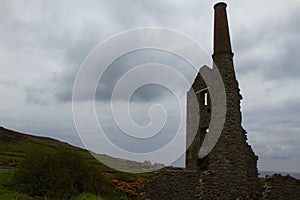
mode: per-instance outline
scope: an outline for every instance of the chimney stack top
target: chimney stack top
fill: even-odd
[[[233,54],[232,52],[230,38],[228,23],[226,9],[227,6],[226,3],[222,2],[215,4],[214,9],[215,9],[214,24],[214,54],[223,53],[228,53]]]
[[[228,5],[224,2],[219,2],[214,5],[214,9],[215,9],[220,6],[222,6],[226,8],[227,6]]]

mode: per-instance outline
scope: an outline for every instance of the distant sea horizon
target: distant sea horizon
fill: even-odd
[[[267,176],[265,175],[270,175],[268,176],[275,174],[280,174],[284,176],[289,174],[289,175],[298,179],[300,179],[300,172],[289,172],[275,171],[271,171],[259,170],[259,177],[264,178]],[[0,168],[0,174],[6,172],[10,170],[8,169],[6,169]]]
[[[259,177],[265,178],[264,177],[267,175],[280,174],[284,176],[289,174],[289,175],[298,179],[300,179],[300,172],[289,172],[275,171],[271,171],[259,170]]]

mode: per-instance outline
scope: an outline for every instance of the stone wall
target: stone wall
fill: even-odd
[[[176,199],[185,200],[195,200],[199,199],[197,188],[198,190],[199,181],[197,172],[193,171],[173,169],[162,169],[156,173],[152,180],[146,183],[145,188],[146,199],[153,200],[172,200]]]
[[[268,200],[299,200],[300,198],[300,180],[297,179],[288,175],[287,176],[283,176],[279,174],[274,174],[274,175],[266,177],[265,187],[264,198]]]
[[[168,168],[158,171],[154,177],[146,183],[145,188],[145,198],[143,199],[150,200],[195,200],[238,200],[242,200],[246,199],[253,200],[258,199],[255,192],[250,196],[249,193],[248,185],[230,184],[238,182],[234,180],[230,181],[228,178],[228,174],[224,173],[223,175],[217,172],[212,170],[202,171],[192,171],[184,169],[181,170]]]

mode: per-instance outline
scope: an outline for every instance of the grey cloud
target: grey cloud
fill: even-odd
[[[235,34],[236,46],[239,58],[237,68],[238,73],[242,76],[252,71],[263,73],[266,79],[280,80],[295,79],[299,78],[300,74],[300,66],[298,60],[298,53],[300,50],[300,28],[296,25],[300,19],[299,9],[296,7],[290,11],[287,15],[281,18],[272,18],[260,25],[254,30],[249,29],[246,25],[240,29],[238,33]]]
[[[66,65],[59,74],[60,80],[55,80],[61,84],[55,91],[55,98],[59,101],[65,102],[71,100],[72,88],[77,70],[84,59],[93,47],[107,37],[109,31],[119,31],[125,28],[133,28],[137,26],[156,26],[159,24],[166,24],[176,26],[178,20],[183,23],[178,16],[195,15],[195,13],[189,14],[188,5],[182,4],[179,7],[166,2],[161,2],[159,8],[153,1],[146,1],[142,3],[131,1],[117,1],[110,4],[105,4],[97,2],[91,2],[93,8],[88,12],[79,8],[85,5],[81,2],[70,6],[63,3],[55,4],[45,3],[45,5],[39,4],[35,8],[37,13],[42,13],[46,16],[39,19],[32,17],[33,23],[29,23],[25,21],[16,21],[18,31],[22,35],[28,35],[36,41],[42,48],[46,48],[54,54],[61,54],[64,60],[64,65]],[[109,99],[110,84],[107,82],[103,85],[104,91],[96,93],[96,100]],[[32,96],[38,97],[36,89],[28,89],[33,86],[28,84],[26,91],[28,97],[33,99]],[[105,18],[111,22],[106,22],[109,28],[108,30],[102,28]],[[41,102],[45,100],[35,99],[35,102]],[[97,9],[102,10],[102,12],[96,13]],[[29,44],[22,44],[28,47]],[[60,9],[56,9],[58,4]],[[49,80],[49,85],[53,83]],[[154,92],[152,96],[157,96]],[[79,10],[79,13],[75,12]]]
[[[107,101],[111,100],[111,95],[117,81],[127,72],[134,67],[145,64],[150,63],[156,63],[163,64],[167,65],[176,70],[181,74],[186,77],[186,79],[192,83],[195,72],[190,64],[181,58],[170,53],[164,51],[158,50],[149,50],[145,50],[135,51],[125,55],[119,58],[112,63],[105,71],[103,75],[100,79],[96,93],[96,100],[101,101]],[[74,81],[74,71],[70,71],[69,73],[64,72],[61,76],[59,81],[61,81],[60,88],[56,91],[55,96],[59,101],[70,101],[72,97],[71,98],[71,93]],[[162,87],[148,87],[142,87],[135,95],[134,101],[142,101],[146,102],[156,100],[160,97],[164,96],[168,93],[167,90]],[[134,77],[131,81],[133,84],[137,80],[143,78],[143,76],[160,76],[159,72],[156,72],[152,74],[143,74],[139,77]],[[176,79],[169,77],[169,81],[176,84]],[[87,77],[87,83],[82,84],[89,84],[89,77]],[[82,92],[82,100],[86,100]],[[127,97],[126,91],[125,91],[124,96]],[[181,86],[178,85],[179,90]]]
[[[66,65],[58,75],[60,79],[56,80],[60,86],[55,91],[55,98],[59,101],[65,102],[71,100],[72,89],[76,73],[83,60],[96,45],[108,36],[108,31],[119,31],[125,28],[134,28],[137,26],[156,26],[162,23],[171,24],[175,25],[177,22],[173,16],[182,15],[188,10],[182,13],[178,13],[181,9],[177,8],[175,10],[169,8],[175,8],[171,3],[162,2],[158,9],[157,4],[151,1],[146,1],[142,3],[131,1],[116,1],[110,4],[103,4],[98,2],[92,2],[93,8],[88,13],[79,9],[84,6],[82,2],[70,6],[60,2],[60,8],[56,10],[57,4],[50,4],[46,2],[47,6],[38,5],[36,9],[48,18],[42,18],[37,20],[33,18],[36,22],[29,24],[23,21],[17,21],[17,31],[24,35],[28,34],[36,40],[36,43],[49,50],[54,54],[60,54],[63,56],[65,65]],[[109,91],[111,88],[111,80],[106,82],[101,86],[105,89],[95,95],[97,100],[103,99],[105,100],[109,99]],[[33,96],[38,97],[36,89],[28,89],[34,85],[28,85],[26,91],[29,98]],[[109,30],[103,29],[103,17],[111,22],[106,22]],[[98,9],[104,11],[104,13],[94,13]],[[154,93],[151,93],[153,97],[158,96]],[[70,23],[73,16],[75,21]],[[50,79],[49,85],[54,83]],[[36,98],[34,102],[40,102]],[[81,22],[79,27],[77,21]],[[76,10],[81,10],[77,14]],[[165,18],[165,22],[160,21]],[[116,69],[113,73],[118,73]],[[25,44],[22,45],[29,46]]]
[[[116,119],[114,115],[111,110],[111,104],[108,102],[96,102],[96,111],[98,119],[98,122],[104,134],[108,137],[110,141],[122,148],[132,152],[144,152],[156,150],[160,148],[166,144],[170,142],[175,135],[177,131],[179,125],[180,119],[181,114],[178,106],[176,106],[178,103],[176,99],[170,100],[168,99],[164,100],[160,99],[160,103],[165,109],[167,113],[166,119],[166,123],[158,134],[147,139],[139,138],[139,135],[149,134],[149,130],[151,131],[152,128],[156,129],[157,123],[156,125],[155,121],[151,121],[148,111],[153,104],[151,103],[132,103],[129,105],[130,113],[128,113],[134,122],[140,126],[145,127],[144,132],[139,132],[131,133],[138,137],[132,137],[128,135],[124,131],[129,124],[124,124],[120,125],[116,123]],[[115,102],[115,108],[127,106],[127,102]],[[126,115],[120,116],[122,121],[126,117],[130,117]],[[103,150],[103,146],[98,146],[99,151]],[[148,127],[150,122],[155,123]],[[94,141],[89,141],[88,145],[93,142]],[[151,113],[155,115],[160,113]],[[157,120],[163,120],[162,118]],[[181,134],[184,131],[180,131]]]
[[[297,92],[297,85],[299,84],[300,66],[298,62],[299,42],[299,35],[300,31],[299,26],[295,26],[300,16],[296,7],[291,10],[283,17],[269,18],[254,29],[250,29],[246,23],[235,36],[236,52],[236,68],[238,77],[240,77],[240,86],[247,102],[243,104],[243,122],[244,126],[248,132],[248,138],[255,151],[260,157],[259,162],[260,168],[266,169],[270,168],[277,169],[284,168],[287,170],[295,169],[297,165],[293,160],[299,156],[299,151],[300,115],[299,104],[300,98]],[[255,99],[255,103],[249,102]],[[247,85],[251,81],[252,85]]]
[[[251,110],[244,112],[244,125],[248,131],[248,135],[250,143],[252,144],[256,152],[260,157],[260,162],[264,163],[266,159],[284,160],[288,160],[293,158],[299,156],[299,148],[300,132],[299,121],[300,117],[299,102],[292,99],[289,101],[287,101],[280,105],[275,105],[271,107],[265,108],[259,108]]]

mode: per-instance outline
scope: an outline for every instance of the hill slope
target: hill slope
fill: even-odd
[[[90,159],[96,161],[89,153],[88,151],[54,139],[46,137],[35,136],[21,133],[14,131],[6,129],[7,128],[0,127],[0,167],[16,167],[26,156],[28,154],[35,152],[55,151],[61,149],[67,149],[78,152],[83,155],[86,159]]]
[[[129,171],[133,172],[138,170],[141,171],[149,171],[161,168],[164,165],[160,164],[156,164],[152,165],[149,161],[142,162],[144,163],[117,158],[116,158],[103,154],[98,154],[90,152],[88,150],[73,146],[65,142],[63,142],[47,137],[35,136],[14,131],[6,129],[7,128],[0,127],[0,168],[10,167],[14,167],[18,166],[21,161],[29,154],[33,152],[45,152],[54,151],[62,149],[66,149],[77,152],[90,162],[91,162],[100,166],[104,172],[110,172],[115,171],[105,165],[113,166],[122,171]],[[104,164],[103,164],[97,160],[101,160]]]
[[[140,193],[144,186],[145,181],[153,175],[150,173],[146,173],[134,174],[121,172],[108,167],[97,160],[96,157],[108,164],[112,164],[115,166],[119,164],[118,168],[121,169],[139,168],[147,169],[156,167],[146,162],[143,163],[116,158],[111,157],[104,154],[92,154],[87,150],[73,146],[65,142],[62,142],[51,138],[29,135],[6,129],[7,128],[0,127],[0,168],[14,168],[19,166],[26,157],[28,155],[35,152],[52,152],[60,150],[68,150],[76,152],[89,162],[97,166],[103,175],[109,179],[114,183],[116,192],[120,192],[120,194],[125,194],[135,198]],[[1,174],[1,176],[5,176],[5,174]],[[1,188],[1,182],[0,184],[0,190]]]

